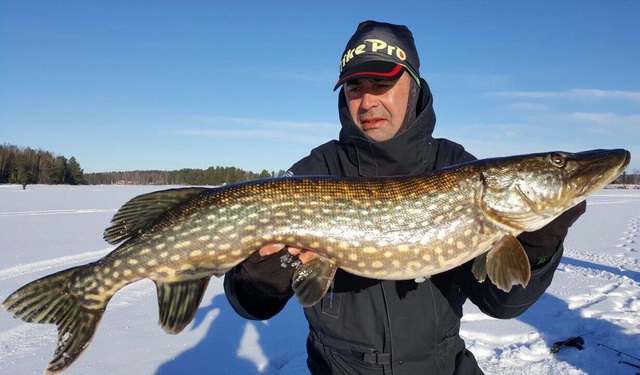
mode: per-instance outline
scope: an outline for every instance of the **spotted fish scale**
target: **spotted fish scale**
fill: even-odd
[[[129,242],[114,260],[105,257],[90,274],[98,274],[105,269],[105,280],[111,280],[109,273],[123,276],[121,283],[128,283],[144,277],[165,280],[188,277],[197,278],[223,273],[247,257],[259,247],[275,242],[313,249],[320,256],[334,260],[337,266],[358,275],[391,279],[408,279],[425,276],[451,268],[462,258],[477,255],[471,252],[479,243],[491,241],[498,227],[484,216],[477,206],[468,204],[479,198],[478,192],[471,184],[463,184],[448,175],[439,174],[421,178],[408,177],[389,179],[348,179],[328,177],[287,178],[241,184],[225,189],[205,190],[154,223],[143,234]],[[457,173],[478,177],[478,169],[471,165]],[[451,232],[463,229],[463,237],[454,241]],[[118,290],[121,285],[114,283],[110,289]]]
[[[61,271],[25,285],[2,302],[6,309],[28,322],[57,324],[58,344],[46,371],[52,374],[66,369],[87,347],[111,297],[125,285],[146,278],[153,280],[157,287],[160,325],[169,333],[179,333],[193,318],[212,275],[221,276],[265,245],[279,243],[313,250],[316,256],[296,269],[291,285],[302,306],[312,306],[322,298],[331,284],[337,268],[365,277],[392,280],[421,278],[446,271],[474,259],[472,271],[480,283],[488,277],[500,290],[509,291],[514,284],[527,285],[530,275],[529,259],[514,235],[539,229],[619,175],[629,163],[630,156],[627,150],[596,150],[575,154],[555,152],[476,161],[424,175],[383,178],[295,177],[260,180],[214,188],[190,188],[165,190],[134,197],[117,212],[103,236],[109,243],[120,244],[115,250],[95,262]]]

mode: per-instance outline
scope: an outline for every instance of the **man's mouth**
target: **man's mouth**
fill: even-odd
[[[386,120],[384,118],[376,117],[372,117],[368,118],[364,118],[360,120],[360,123],[362,127],[362,130],[365,131],[378,128],[383,125]]]

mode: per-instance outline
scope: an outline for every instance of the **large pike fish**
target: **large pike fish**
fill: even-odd
[[[152,279],[157,287],[161,324],[168,333],[179,333],[192,320],[211,276],[221,276],[261,247],[275,242],[314,250],[317,256],[296,270],[292,284],[301,305],[312,306],[323,297],[332,281],[337,267],[364,277],[395,280],[421,278],[449,270],[475,258],[473,272],[480,282],[487,278],[506,292],[515,284],[526,286],[530,276],[529,262],[521,244],[513,237],[524,231],[537,230],[617,177],[630,162],[630,153],[624,149],[575,153],[553,152],[482,160],[451,167],[425,175],[384,178],[301,177],[266,179],[213,188],[188,188],[159,191],[133,198],[116,213],[103,236],[111,244],[122,244],[102,259],[50,275],[23,286],[2,302],[5,308],[27,322],[56,324],[58,328],[57,349],[45,372],[54,374],[67,368],[87,347],[111,297],[125,285],[146,278]]]

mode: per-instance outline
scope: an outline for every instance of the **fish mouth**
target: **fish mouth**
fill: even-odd
[[[620,165],[618,173],[621,174],[625,170],[630,163],[631,159],[631,154],[628,150],[624,150],[625,152],[625,157],[622,164]]]
[[[587,195],[592,191],[599,189],[611,182],[621,174],[622,174],[629,164],[631,159],[631,155],[629,151],[624,149],[615,149],[611,150],[596,150],[583,152],[575,154],[575,160],[582,165],[576,172],[575,181],[581,188],[578,195]]]
[[[616,149],[609,152],[609,158],[614,160],[618,159],[618,165],[616,169],[611,169],[610,178],[612,180],[616,178],[623,173],[630,163],[631,159],[631,155],[629,151],[624,149]],[[605,164],[609,161],[606,159],[604,159],[602,164]],[[615,165],[613,162],[610,163]]]

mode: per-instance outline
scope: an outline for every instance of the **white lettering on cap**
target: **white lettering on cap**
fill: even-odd
[[[406,54],[400,47],[391,45],[380,39],[365,39],[363,43],[354,48],[347,50],[341,60],[340,67],[340,71],[342,71],[346,65],[354,56],[369,52],[380,53],[384,53],[390,56],[394,56],[403,61],[406,60]]]

